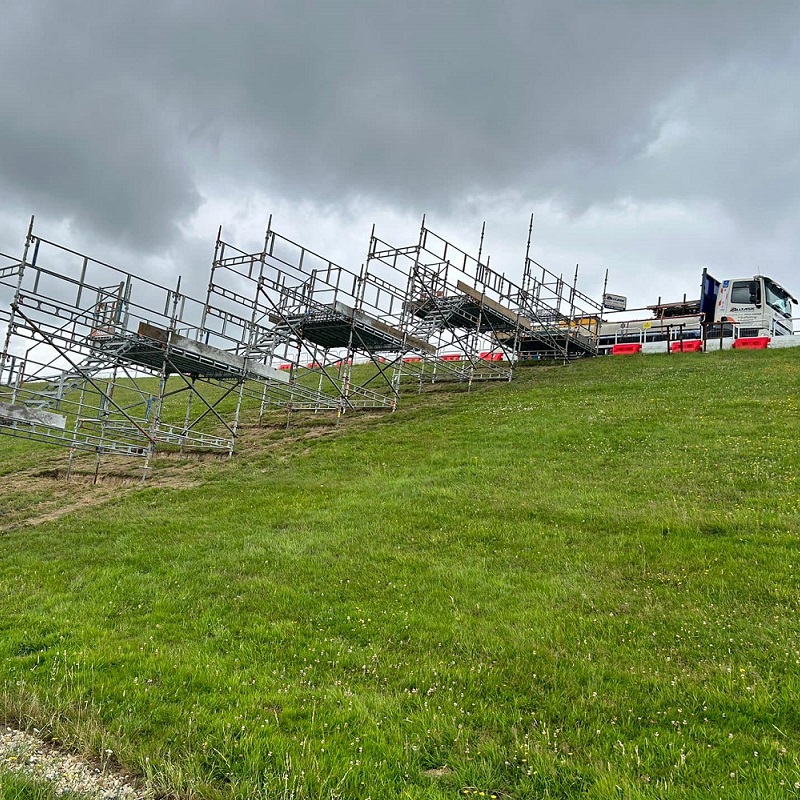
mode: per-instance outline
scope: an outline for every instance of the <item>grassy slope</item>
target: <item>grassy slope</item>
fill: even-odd
[[[394,415],[351,420],[333,435],[253,452],[207,471],[203,485],[180,490],[148,486],[90,511],[5,534],[0,543],[0,658],[7,715],[32,720],[74,743],[113,756],[161,785],[222,797],[444,798],[479,791],[506,797],[785,797],[800,779],[800,632],[797,624],[800,514],[797,397],[800,353],[777,351],[596,360],[566,368],[521,370],[515,383],[409,403]]]

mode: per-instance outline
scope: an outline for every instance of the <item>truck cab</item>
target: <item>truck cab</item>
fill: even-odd
[[[719,287],[714,310],[714,322],[718,324],[730,324],[737,327],[739,336],[774,336],[793,335],[792,304],[796,304],[797,300],[775,281],[766,276],[755,276],[751,278],[728,279],[723,281]]]

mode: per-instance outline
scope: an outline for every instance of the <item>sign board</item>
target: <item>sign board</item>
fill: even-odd
[[[626,310],[627,299],[626,297],[614,294],[607,293],[603,295],[603,307],[608,309],[622,311]]]
[[[65,416],[19,404],[10,404],[0,401],[0,425],[11,425],[18,423],[29,425],[38,425],[65,430],[67,420]]]

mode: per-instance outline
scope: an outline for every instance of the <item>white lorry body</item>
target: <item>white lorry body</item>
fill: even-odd
[[[775,346],[800,344],[800,336],[795,337],[792,305],[798,302],[791,294],[770,277],[760,275],[749,278],[735,278],[718,281],[703,270],[700,300],[665,303],[647,307],[652,313],[651,318],[641,319],[616,320],[603,319],[599,328],[599,352],[608,352],[614,344],[641,343],[643,352],[663,352],[672,341],[699,339],[705,340],[708,350],[731,347],[737,337],[769,337],[775,341]]]

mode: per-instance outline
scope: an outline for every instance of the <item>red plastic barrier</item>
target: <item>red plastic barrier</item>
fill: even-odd
[[[742,337],[735,340],[733,344],[733,348],[738,349],[767,349],[771,341],[771,337],[765,336],[760,337]]]
[[[284,371],[290,371],[291,369],[291,364],[283,364],[279,366],[279,370]]]
[[[416,363],[421,363],[422,359],[421,357],[406,357],[402,359],[402,363],[407,363],[411,364]]]
[[[479,359],[482,360],[491,361],[492,359],[493,354],[492,353],[487,351],[488,352],[483,352],[479,353]]]
[[[701,352],[703,348],[703,341],[698,339],[699,340],[686,340],[673,342],[670,347],[670,351],[673,353],[678,352]]]
[[[460,361],[462,357],[461,354],[444,354],[441,360],[451,362],[456,361]]]
[[[611,355],[628,355],[641,353],[642,349],[642,343],[625,343],[612,345]]]
[[[496,362],[498,361],[502,361],[503,359],[503,353],[495,353],[493,356],[492,360]]]

